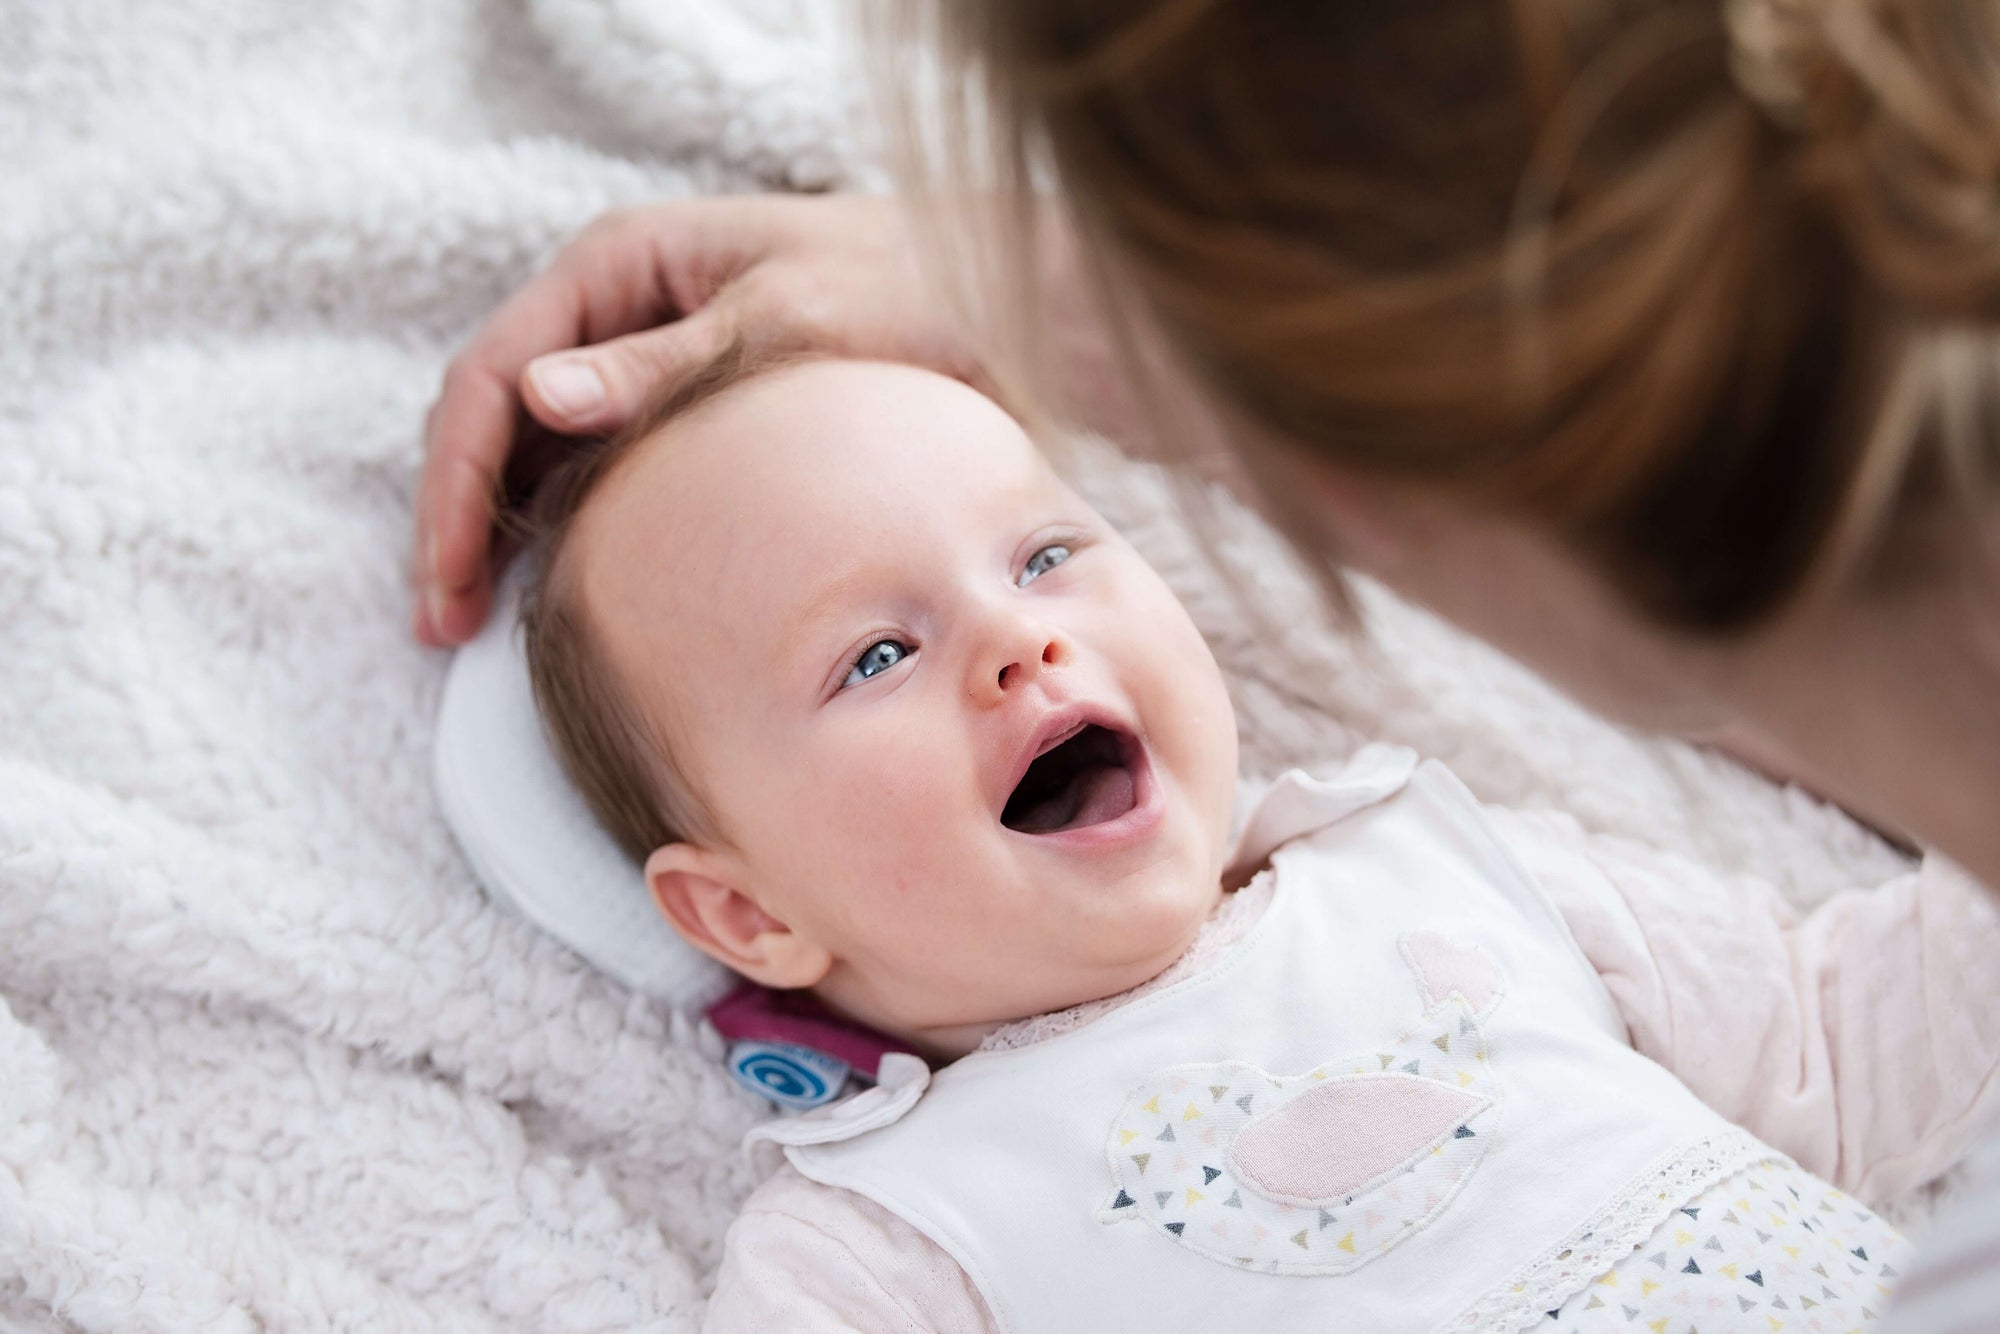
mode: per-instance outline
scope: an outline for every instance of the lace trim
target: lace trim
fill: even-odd
[[[1577,1230],[1480,1299],[1446,1328],[1461,1334],[1507,1334],[1540,1323],[1574,1293],[1645,1244],[1672,1210],[1717,1182],[1760,1161],[1788,1161],[1747,1132],[1731,1128],[1673,1153],[1659,1165],[1640,1174]]]
[[[1062,1010],[1033,1016],[1004,1025],[985,1037],[978,1051],[1009,1050],[1030,1045],[1073,1030],[1144,995],[1172,984],[1201,971],[1233,946],[1257,923],[1274,896],[1274,878],[1266,871],[1236,892],[1224,895],[1187,950],[1161,973],[1126,991]]]

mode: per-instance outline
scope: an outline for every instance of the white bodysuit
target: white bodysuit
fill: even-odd
[[[913,1058],[885,1066],[882,1086],[816,1115],[771,1123],[758,1136],[784,1146],[796,1179],[780,1188],[864,1202],[950,1259],[979,1310],[977,1325],[933,1324],[919,1310],[931,1296],[914,1290],[896,1327],[1039,1330],[1285,1328],[1312,1316],[1357,1329],[1513,1330],[1550,1322],[1565,1328],[1847,1330],[1877,1313],[1904,1259],[1902,1239],[1851,1198],[1817,1181],[1703,1102],[1666,1068],[1635,1051],[1620,1006],[1558,912],[1462,788],[1442,768],[1378,749],[1329,783],[1288,775],[1253,812],[1242,840],[1249,856],[1276,849],[1244,898],[1269,905],[1226,954],[1036,1041],[985,1049],[931,1076]],[[711,1329],[757,1309],[738,1257],[719,1285]],[[758,1327],[772,1329],[784,1302],[766,1303]],[[825,1311],[790,1327],[828,1328]],[[885,1328],[859,1315],[834,1327]]]

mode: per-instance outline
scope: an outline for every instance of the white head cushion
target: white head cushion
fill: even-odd
[[[518,559],[496,591],[491,619],[479,635],[456,653],[448,674],[438,717],[434,759],[435,782],[444,816],[489,896],[544,930],[623,983],[688,1011],[701,1011],[733,986],[734,975],[680,938],[652,902],[640,868],[615,844],[566,777],[547,740],[532,694],[518,615],[527,561]]]

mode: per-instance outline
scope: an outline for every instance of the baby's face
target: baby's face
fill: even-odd
[[[872,363],[810,362],[759,376],[667,425],[584,511],[573,549],[582,601],[620,680],[674,743],[676,764],[715,818],[720,843],[711,862],[766,913],[828,954],[821,992],[859,1017],[908,1035],[1014,1019],[1120,991],[1160,971],[1184,949],[1217,899],[1234,788],[1237,734],[1218,667],[1181,606],[1156,573],[1051,471],[1013,419],[970,388],[924,371]]]

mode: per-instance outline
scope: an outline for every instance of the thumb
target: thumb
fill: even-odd
[[[622,428],[651,396],[699,371],[724,350],[728,334],[715,311],[706,311],[682,320],[577,349],[544,355],[529,362],[522,372],[520,387],[524,404],[537,421],[560,434],[611,434]]]

